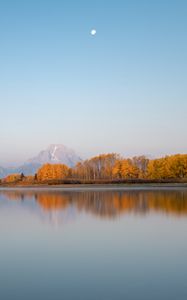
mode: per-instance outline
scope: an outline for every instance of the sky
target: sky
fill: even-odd
[[[117,152],[125,156],[142,155],[157,156],[175,153],[187,153],[187,7],[187,1],[177,0],[114,0],[102,1],[74,0],[34,0],[30,1],[20,0],[1,0],[0,5],[0,144],[0,166],[20,163],[35,155],[50,144],[63,144],[73,149],[84,158],[104,152]],[[90,35],[91,29],[96,29],[96,35]]]

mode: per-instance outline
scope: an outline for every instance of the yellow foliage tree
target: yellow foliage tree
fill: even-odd
[[[69,173],[69,169],[66,165],[62,164],[45,164],[38,170],[37,174],[37,178],[39,181],[56,180],[64,179],[64,178],[68,177]]]
[[[176,154],[178,155],[165,156],[167,157],[151,160],[149,161],[148,165],[147,174],[147,178],[156,179],[176,178],[186,178],[187,176],[187,154]]]
[[[3,181],[6,183],[10,183],[17,182],[21,180],[21,175],[19,174],[11,174],[7,176]]]
[[[124,178],[130,179],[131,178],[138,178],[139,174],[139,170],[138,169],[132,162],[132,160],[128,159],[124,159],[123,161],[122,159],[121,173],[121,177]]]

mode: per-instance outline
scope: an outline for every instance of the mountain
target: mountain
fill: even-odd
[[[4,168],[0,167],[0,179],[3,178],[4,178],[8,175],[13,174],[15,174],[19,173],[19,174],[23,173],[25,175],[34,175],[41,166],[41,164],[26,164],[26,163],[21,166],[16,168],[13,167],[9,168]]]
[[[60,163],[65,164],[70,167],[73,167],[77,162],[81,160],[81,158],[71,149],[63,145],[59,144],[51,144],[47,149],[42,151],[35,157],[27,161],[25,164],[39,164],[41,165],[45,163],[50,163],[55,164]]]
[[[2,178],[6,176],[7,174],[7,169],[6,169],[2,167],[0,167],[0,178]]]
[[[7,169],[0,167],[0,178],[4,177],[8,174],[19,173],[23,173],[26,175],[34,175],[41,166],[46,163],[57,164],[64,164],[70,167],[71,167],[75,166],[77,162],[81,161],[81,158],[71,149],[63,145],[59,144],[52,144],[45,150],[41,151],[38,155],[33,158],[28,160],[24,164],[17,168],[7,168]]]
[[[12,173],[19,173],[19,174],[23,173],[25,175],[34,175],[41,166],[41,164],[33,163],[27,163],[23,164],[23,165],[19,167],[14,169]]]

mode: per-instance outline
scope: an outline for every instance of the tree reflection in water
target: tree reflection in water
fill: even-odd
[[[146,214],[151,212],[160,213],[164,213],[168,215],[185,216],[187,215],[187,190],[183,189],[178,189],[174,190],[144,190],[108,191],[100,191],[96,190],[88,191],[34,191],[33,190],[27,191],[10,190],[0,192],[0,197],[2,196],[9,200],[18,200],[24,201],[30,199],[34,199],[36,207],[40,206],[44,212],[53,211],[63,211],[71,207],[75,208],[78,212],[84,212],[93,214],[102,218],[114,218],[120,215],[133,213],[134,214]]]

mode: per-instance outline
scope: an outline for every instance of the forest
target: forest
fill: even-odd
[[[23,174],[11,174],[1,180],[1,184],[12,183],[28,183],[32,184],[37,183],[52,183],[56,184],[65,183],[106,183],[141,182],[149,182],[182,181],[187,181],[187,154],[179,154],[167,156],[155,159],[149,159],[145,156],[136,156],[132,158],[124,158],[115,153],[111,153],[107,154],[102,154],[80,162],[73,168],[70,168],[63,164],[45,164],[39,168],[38,172],[33,177],[32,175],[26,176]]]

